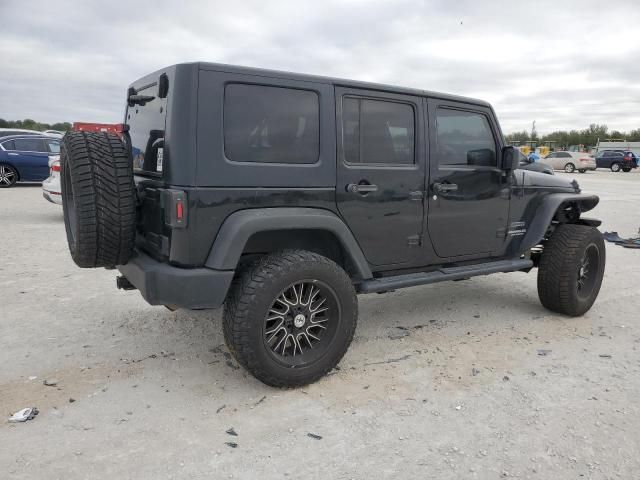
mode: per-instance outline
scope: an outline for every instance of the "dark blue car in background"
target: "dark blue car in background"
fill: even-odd
[[[18,182],[41,182],[47,178],[49,174],[48,160],[50,155],[59,154],[60,146],[60,139],[47,136],[27,135],[15,135],[0,138],[0,188],[5,188],[13,186]]]

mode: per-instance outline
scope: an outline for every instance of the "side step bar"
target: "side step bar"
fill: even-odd
[[[529,269],[533,267],[533,262],[528,259],[513,259],[456,267],[441,268],[438,270],[430,272],[423,272],[365,280],[356,286],[358,293],[369,293],[382,292],[401,288],[435,283],[445,281],[466,279],[470,277],[484,275],[501,272],[510,272]]]

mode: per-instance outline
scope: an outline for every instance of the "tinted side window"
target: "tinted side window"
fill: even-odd
[[[19,151],[30,152],[47,152],[43,140],[38,138],[23,138],[14,140],[15,150]]]
[[[15,150],[14,140],[10,140],[2,143],[3,148],[6,150]]]
[[[318,95],[311,91],[277,87],[240,84],[230,84],[225,88],[224,111],[224,134],[225,154],[230,160],[240,162],[279,163],[312,164],[319,160],[319,102]]]
[[[558,152],[558,157],[561,158],[571,158],[571,155],[569,153],[565,152]]]
[[[442,108],[437,109],[437,154],[439,165],[454,165],[497,166],[496,145],[487,117],[479,113]]]
[[[415,116],[413,106],[397,102],[345,97],[343,101],[343,140],[345,160],[349,163],[388,164],[413,164],[415,157]]]

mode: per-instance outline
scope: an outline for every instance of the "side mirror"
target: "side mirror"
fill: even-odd
[[[507,171],[512,171],[520,167],[521,154],[515,147],[511,146],[507,146],[502,148],[502,170]]]

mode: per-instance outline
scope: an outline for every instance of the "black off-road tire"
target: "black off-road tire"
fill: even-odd
[[[623,172],[628,173],[631,171],[631,168],[627,167],[623,167],[622,170]]]
[[[348,349],[356,329],[358,308],[356,292],[349,277],[341,267],[326,257],[305,250],[287,250],[266,255],[240,271],[235,278],[225,303],[223,319],[224,338],[229,349],[239,363],[261,382],[274,387],[285,388],[297,387],[313,383],[325,375],[338,364]],[[336,321],[335,330],[331,337],[327,336],[319,357],[312,362],[294,367],[285,364],[270,348],[266,340],[266,325],[267,315],[275,300],[290,286],[302,281],[321,284],[331,291],[337,307],[330,317],[331,321]]]
[[[135,241],[136,201],[132,164],[127,148],[117,135],[105,133],[75,132],[68,132],[63,138],[61,146],[61,183],[64,219],[70,253],[75,263],[80,267],[86,268],[105,267],[110,268],[127,263],[132,254]]]
[[[606,259],[605,245],[602,234],[595,228],[583,225],[569,224],[564,224],[558,226],[544,246],[540,261],[537,280],[538,294],[541,302],[546,308],[555,312],[571,316],[581,316],[591,308],[599,292],[604,274]],[[586,275],[582,276],[585,258],[589,260]]]

